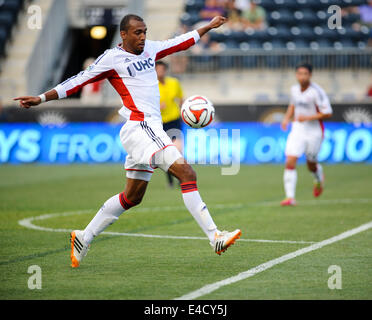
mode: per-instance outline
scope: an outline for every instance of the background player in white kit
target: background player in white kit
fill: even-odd
[[[289,206],[296,205],[295,197],[297,178],[296,164],[298,159],[305,153],[309,171],[314,175],[314,184],[313,193],[314,197],[320,196],[323,190],[324,178],[322,166],[317,161],[317,157],[320,150],[324,134],[324,125],[322,120],[332,117],[332,109],[328,98],[323,89],[315,83],[311,82],[312,68],[310,64],[304,63],[296,66],[296,76],[298,83],[291,88],[291,94],[290,103],[281,125],[283,130],[287,130],[289,122],[293,119],[291,131],[288,137],[285,151],[286,159],[285,169],[283,178],[286,197],[281,203],[282,206]]]
[[[180,180],[183,198],[185,205],[209,239],[210,243],[217,254],[221,254],[240,237],[241,233],[239,229],[232,232],[219,231],[208,211],[206,204],[202,200],[197,188],[195,172],[182,156],[163,129],[160,111],[160,96],[157,75],[155,69],[155,62],[170,54],[187,49],[193,45],[206,33],[212,29],[217,28],[226,22],[226,18],[218,16],[205,26],[172,39],[165,41],[154,41],[146,40],[147,28],[142,18],[136,15],[127,15],[121,20],[120,29],[122,43],[116,47],[105,52],[86,70],[60,84],[53,89],[37,97],[25,96],[14,99],[20,101],[20,107],[28,108],[46,101],[64,98],[76,92],[87,84],[104,79],[108,79],[122,99],[123,105],[119,112],[126,120],[120,132],[120,138],[124,148],[128,154],[125,165],[127,179],[124,192],[116,195],[107,200],[92,220],[84,230],[74,230],[71,234],[71,267],[78,267],[86,254],[92,240],[118,219],[122,213],[139,204],[142,200],[154,169],[159,168],[170,173]]]

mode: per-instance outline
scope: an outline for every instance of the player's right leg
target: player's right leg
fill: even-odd
[[[284,188],[286,197],[281,203],[282,206],[292,206],[296,205],[295,196],[297,180],[297,170],[296,172],[297,157],[293,156],[287,156],[283,178]]]
[[[283,181],[285,193],[286,198],[281,202],[281,206],[292,206],[296,205],[295,194],[296,194],[297,174],[296,167],[298,158],[300,158],[304,152],[306,144],[304,133],[300,130],[292,128],[292,130],[288,136],[285,152],[286,158],[285,168],[283,176]]]
[[[141,203],[149,181],[137,179],[132,179],[127,177],[127,181],[124,192],[113,196],[107,200],[84,230],[75,230],[71,232],[71,253],[70,255],[72,267],[79,267],[81,261],[86,255],[91,242],[96,237],[117,220],[122,213]]]

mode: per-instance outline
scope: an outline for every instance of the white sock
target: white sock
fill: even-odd
[[[97,236],[102,232],[110,225],[115,222],[124,211],[125,211],[120,201],[120,195],[118,194],[107,200],[84,230],[84,241],[89,244],[92,242],[93,238]]]
[[[286,197],[287,198],[295,199],[295,195],[297,179],[297,173],[296,169],[285,169],[283,178],[284,186]]]
[[[208,210],[206,204],[202,200],[196,186],[196,182],[187,183],[181,184],[183,198],[185,205],[196,221],[212,243],[214,243],[215,232],[219,232]]]
[[[323,169],[321,165],[319,164],[317,164],[317,170],[316,172],[312,172],[313,175],[315,179],[318,183],[323,182]]]

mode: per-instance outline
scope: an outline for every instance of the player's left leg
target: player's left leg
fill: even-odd
[[[307,166],[309,170],[313,175],[314,177],[314,184],[313,193],[314,197],[318,197],[322,194],[323,190],[324,182],[324,175],[322,166],[318,163],[313,161],[307,160]]]
[[[184,202],[186,207],[192,215],[198,224],[207,236],[212,246],[217,254],[221,254],[240,237],[241,231],[238,229],[232,232],[222,231],[224,232],[219,231],[210,214],[206,205],[202,200],[197,187],[197,177],[195,172],[189,164],[187,164],[185,158],[179,158],[169,167],[168,171],[177,178],[178,178],[181,184],[181,188]]]

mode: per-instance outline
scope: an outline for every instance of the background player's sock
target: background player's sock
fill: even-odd
[[[284,187],[286,195],[286,199],[287,198],[295,199],[295,194],[297,179],[297,173],[296,169],[288,169],[286,168],[284,172],[283,180],[284,182]]]
[[[171,187],[173,187],[173,177],[171,173],[167,172],[166,173],[168,181],[168,185]]]
[[[214,242],[214,237],[216,232],[219,232],[211,216],[210,215],[206,205],[202,200],[198,191],[197,186],[195,181],[189,182],[181,184],[181,188],[184,202],[187,208],[212,243]]]
[[[314,172],[312,172],[316,181],[319,183],[323,182],[323,169],[321,165],[319,164],[317,164],[317,170]]]
[[[124,193],[122,193],[114,196],[107,200],[97,213],[95,216],[85,229],[84,232],[84,236],[83,240],[89,244],[92,242],[93,238],[97,236],[105,229],[110,225],[116,221],[123,212],[134,206],[134,204],[127,199]]]

